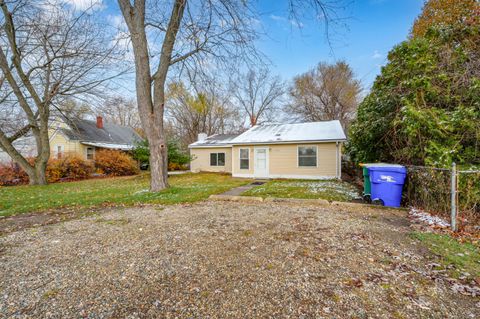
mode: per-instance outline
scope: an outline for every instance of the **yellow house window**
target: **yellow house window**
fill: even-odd
[[[225,166],[225,153],[210,153],[210,166]]]
[[[92,147],[87,147],[86,152],[86,156],[87,160],[93,160],[94,158],[94,148]]]
[[[298,149],[298,166],[301,167],[316,167],[317,165],[317,147],[315,146],[299,146]]]
[[[59,145],[57,147],[56,153],[57,151],[57,158],[60,159],[62,158],[63,154],[63,146]]]
[[[240,169],[249,169],[249,149],[247,148],[245,149],[240,149]]]

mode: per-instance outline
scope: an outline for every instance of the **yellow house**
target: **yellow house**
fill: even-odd
[[[87,160],[93,160],[95,156],[95,152],[100,149],[113,149],[127,151],[131,150],[135,147],[135,143],[141,140],[140,136],[130,127],[123,126],[110,123],[104,123],[103,118],[98,116],[96,121],[80,119],[69,119],[65,118],[55,120],[50,131],[50,149],[52,158],[60,158],[66,154],[73,154]]]
[[[198,141],[189,145],[190,152],[192,156],[191,167],[192,172],[206,171],[231,173],[233,177],[258,178],[325,179],[325,178],[341,178],[341,149],[346,137],[340,122],[336,121],[329,121],[289,124],[271,124],[255,126],[240,135],[215,135],[208,137],[204,134],[199,134]]]

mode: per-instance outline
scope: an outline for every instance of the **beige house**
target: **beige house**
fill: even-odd
[[[65,118],[55,120],[50,131],[50,146],[52,158],[60,158],[67,154],[73,154],[87,160],[93,160],[95,156],[95,152],[100,149],[112,149],[126,151],[132,150],[136,142],[141,140],[140,136],[131,128],[124,126],[108,123],[104,123],[102,117],[98,116],[96,121],[80,119],[69,119]]]
[[[342,143],[346,141],[346,136],[339,121],[324,121],[318,122],[291,124],[271,124],[255,126],[240,135],[215,135],[207,137],[206,134],[199,134],[199,140],[189,145],[190,152],[192,156],[191,169],[194,173],[202,171],[231,173],[234,177],[257,178],[324,179],[341,177],[341,153]]]

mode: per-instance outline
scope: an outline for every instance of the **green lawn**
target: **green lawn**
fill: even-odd
[[[192,202],[206,199],[209,195],[221,193],[233,187],[241,186],[251,181],[243,179],[235,179],[228,175],[209,173],[203,173],[195,174],[190,173],[179,175],[169,177],[170,188],[158,193],[152,193],[148,191],[149,185],[149,174],[135,176],[86,180],[82,181],[51,184],[44,186],[26,186],[0,187],[0,216],[7,216],[30,212],[36,212],[65,207],[87,207],[112,204],[125,205],[133,205],[142,203],[173,204],[183,202]]]
[[[448,269],[451,275],[458,278],[463,273],[469,273],[471,278],[476,278],[480,277],[480,248],[474,244],[468,243],[461,243],[450,236],[432,233],[412,232],[412,237],[419,240],[427,246],[433,253],[439,257],[439,262],[442,266],[443,269]],[[447,266],[454,265],[454,269]]]
[[[359,193],[355,186],[343,181],[335,180],[321,180],[317,181],[307,180],[273,180],[252,189],[242,194],[248,196],[272,197],[287,198],[314,199],[325,199],[331,201],[349,201],[359,196]]]

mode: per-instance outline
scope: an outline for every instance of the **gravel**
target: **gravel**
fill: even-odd
[[[410,231],[406,212],[371,208],[318,207],[296,203],[244,203],[207,201],[198,203],[163,207],[119,208],[107,210],[99,214],[65,222],[14,232],[0,238],[0,318],[40,317],[45,318],[208,318],[241,318],[264,317],[287,318],[419,318],[474,318],[480,316],[480,299],[454,293],[448,283],[428,276],[432,256],[408,235]]]

